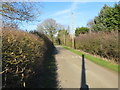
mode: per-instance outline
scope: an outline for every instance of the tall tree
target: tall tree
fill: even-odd
[[[58,36],[56,36],[60,39],[61,43],[62,44],[66,45],[66,38],[68,34],[69,36],[69,34],[68,30],[62,29],[58,31]]]
[[[95,17],[93,21],[94,22],[88,22],[88,26],[89,26],[93,29],[91,30],[98,31],[105,31],[109,32],[114,30],[118,30],[118,28],[120,20],[120,5],[116,3],[114,6],[115,7],[111,7],[105,4],[98,15],[98,16]]]
[[[53,41],[54,36],[60,28],[61,25],[56,22],[55,20],[50,18],[51,19],[47,19],[42,22],[42,23],[37,26],[37,30],[40,32],[45,34],[49,37],[51,37],[49,38]]]
[[[114,5],[113,11],[114,13],[114,19],[115,19],[113,23],[115,24],[115,27],[114,28],[118,30],[120,30],[120,0],[119,3]]]
[[[95,25],[94,20],[90,20],[87,24],[87,25],[89,29],[89,33],[92,33],[90,32],[95,30],[93,29],[94,27],[93,26]]]
[[[3,25],[7,23],[14,23],[15,24],[21,21],[27,21],[25,22],[34,21],[37,16],[41,14],[40,8],[38,11],[37,7],[34,7],[38,4],[39,6],[39,3],[35,4],[37,3],[29,2],[2,2],[2,6],[0,6],[0,15],[2,15],[2,17]]]

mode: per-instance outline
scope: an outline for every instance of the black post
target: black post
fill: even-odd
[[[88,85],[86,83],[86,78],[85,67],[84,54],[82,54],[82,65],[81,78],[81,86],[80,90],[89,90]]]

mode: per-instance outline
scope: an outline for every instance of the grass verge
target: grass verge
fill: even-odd
[[[100,58],[96,57],[93,56],[82,52],[76,50],[68,47],[67,46],[63,46],[63,48],[64,48],[71,51],[72,52],[81,56],[83,55],[81,54],[84,54],[86,59],[87,59],[97,64],[107,68],[115,71],[120,72],[119,68],[118,70],[118,65],[117,64],[113,64]]]

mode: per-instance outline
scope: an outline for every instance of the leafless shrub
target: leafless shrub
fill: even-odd
[[[98,55],[102,57],[107,58],[116,62],[118,62],[118,34],[117,32],[113,32],[109,33],[100,32],[98,33],[84,34],[78,35],[80,36],[75,38],[76,44],[76,48],[79,49],[80,49],[86,52],[93,54]]]

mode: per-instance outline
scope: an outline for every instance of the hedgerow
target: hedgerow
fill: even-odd
[[[42,68],[42,64],[45,59],[45,56],[47,56],[47,51],[51,52],[51,48],[53,48],[53,44],[48,40],[50,39],[45,39],[44,40],[45,36],[41,37],[38,36],[30,33],[18,30],[2,30],[2,64],[2,86],[3,88],[7,88],[14,87],[12,88],[19,87],[30,87],[28,86],[32,85],[32,81],[36,78],[35,76],[39,73]],[[48,44],[45,43],[47,42]]]
[[[119,33],[115,32],[108,33],[101,32],[99,33],[83,34],[79,35],[79,37],[76,37],[75,40],[76,43],[75,44],[76,49],[80,49],[86,52],[90,53],[94,55],[98,55],[104,58],[106,58],[113,62],[117,62],[118,64],[118,56],[119,58],[118,53],[118,34]]]

